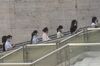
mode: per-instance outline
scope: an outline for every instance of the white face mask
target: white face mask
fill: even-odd
[[[78,25],[76,24],[75,22],[74,26]]]

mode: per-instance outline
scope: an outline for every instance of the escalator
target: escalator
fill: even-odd
[[[55,43],[56,44],[52,47],[51,48],[49,44],[48,46],[50,47],[45,46],[47,47],[41,46],[43,47],[39,46],[41,47],[38,46],[32,47],[29,45],[28,45],[24,47],[23,48],[25,49],[21,49],[17,54],[17,51],[15,54],[11,54],[14,56],[7,56],[7,58],[5,57],[4,61],[2,57],[2,60],[0,62],[1,62],[0,66],[14,66],[12,65],[16,66],[14,65],[19,66],[26,66],[24,65],[29,66],[71,66],[72,63],[72,65],[75,64],[76,60],[73,60],[75,61],[70,60],[75,57],[75,59],[77,59],[77,57],[79,54],[83,54],[85,52],[83,51],[88,52],[89,50],[89,52],[93,51],[95,52],[100,51],[99,49],[100,47],[99,45],[100,41],[99,42],[100,36],[99,38],[100,34],[100,30],[99,29],[97,30],[88,30],[88,28],[86,32],[82,31],[72,35],[73,36],[66,37],[58,43],[58,45]],[[16,56],[14,59],[10,59],[15,56]],[[73,44],[67,44],[69,43],[75,43]],[[16,59],[17,55],[19,58]],[[23,56],[22,57],[22,61],[20,57]],[[22,54],[20,51],[23,51]],[[79,57],[79,61],[81,60]],[[19,55],[20,55],[22,56],[19,57]],[[33,53],[35,52],[36,54]],[[4,65],[7,64],[9,65]],[[52,49],[53,47],[53,51]],[[19,53],[21,54],[18,54]],[[15,59],[17,60],[14,60]],[[10,64],[11,63],[13,64]]]
[[[53,43],[57,43],[62,40],[63,40],[67,37],[71,36],[70,32],[68,31],[66,32],[64,32],[64,37],[60,38],[57,39],[56,36],[56,34],[49,36],[52,40],[43,42],[42,43],[41,39],[40,37],[40,42],[37,44],[41,44],[45,43],[43,44]],[[27,42],[23,42],[15,44],[16,45],[14,49],[10,51],[4,52],[3,53],[1,48],[0,52],[0,57],[1,57],[6,54],[11,52],[12,51],[17,49],[22,46],[24,46],[31,43],[31,41],[25,41]],[[87,27],[82,27],[84,28],[80,28],[74,33],[77,33],[81,31],[85,28]]]

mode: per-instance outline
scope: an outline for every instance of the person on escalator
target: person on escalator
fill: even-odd
[[[39,31],[35,30],[32,32],[31,39],[31,43],[33,44],[37,44],[39,42],[39,38],[38,34],[37,36],[38,32]]]
[[[73,34],[77,29],[77,22],[78,24],[77,20],[72,20],[70,29],[70,33]]]
[[[7,38],[7,36],[2,36],[2,40],[3,46],[3,52],[7,50],[5,50],[5,45]]]
[[[8,35],[6,39],[5,47],[5,51],[8,51],[14,48],[14,45],[12,43],[12,36],[10,35]]]
[[[46,27],[41,31],[43,31],[42,38],[43,41],[46,41],[51,40],[48,35],[48,28]]]
[[[91,26],[93,28],[97,28],[98,26],[98,21],[97,17],[92,17],[92,21]]]
[[[62,31],[63,27],[64,26],[60,25],[59,26],[57,29],[57,38],[60,38],[64,36]]]

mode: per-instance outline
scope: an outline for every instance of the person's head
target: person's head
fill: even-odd
[[[12,40],[12,36],[10,35],[7,36],[7,41],[11,41]]]
[[[63,29],[63,26],[62,25],[58,25],[60,26],[57,28],[62,29]]]
[[[72,20],[71,26],[77,26],[77,20],[73,19],[75,20]]]
[[[37,35],[38,31],[36,30],[33,31],[34,35]]]
[[[92,23],[94,23],[98,22],[98,21],[97,17],[92,17]]]
[[[63,28],[62,24],[61,26],[60,24],[57,29],[57,32],[61,31]]]
[[[31,37],[33,38],[33,36],[37,35],[38,31],[36,30],[35,29],[32,33]]]
[[[44,33],[48,33],[48,28],[46,27],[42,30]]]

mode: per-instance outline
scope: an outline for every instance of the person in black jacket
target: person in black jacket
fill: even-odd
[[[5,45],[7,38],[7,36],[2,36],[2,40],[3,46],[3,51],[5,51]]]
[[[72,20],[71,26],[70,29],[71,34],[75,32],[77,28],[77,20]]]

